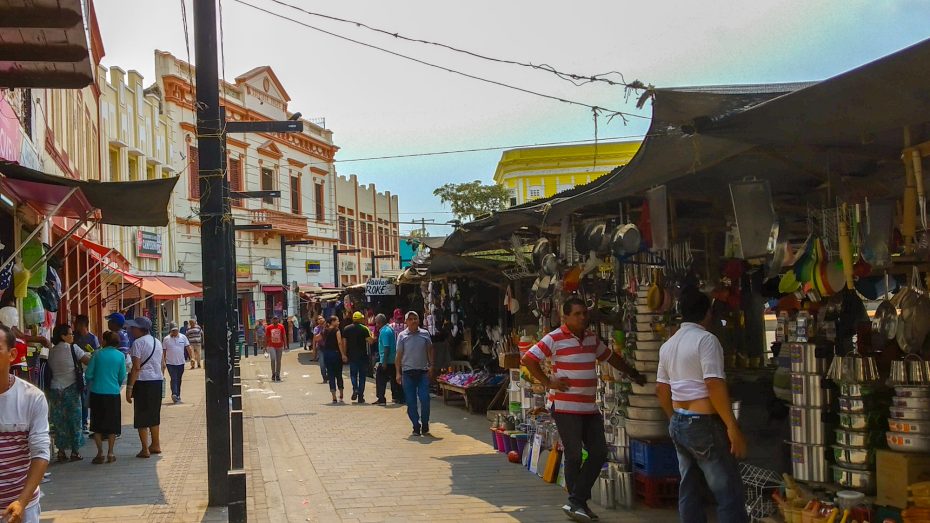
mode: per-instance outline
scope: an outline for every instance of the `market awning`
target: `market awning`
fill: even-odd
[[[281,285],[262,285],[261,288],[262,291],[272,293],[282,292],[286,289]]]
[[[168,205],[178,177],[132,182],[99,182],[83,181],[51,175],[9,162],[0,162],[0,172],[5,176],[4,183],[12,181],[27,182],[43,187],[45,191],[58,191],[62,188],[78,188],[82,198],[88,203],[90,208],[100,210],[99,222],[107,224],[129,226],[167,226],[169,222]],[[38,199],[43,202],[49,197]],[[20,202],[30,202],[29,198]]]
[[[317,284],[298,284],[298,288],[299,292],[304,293],[318,293],[323,292],[323,288]]]
[[[116,265],[123,270],[128,270],[131,265],[130,263],[119,250],[105,246],[78,235],[76,233],[71,235],[68,239],[87,251],[94,259],[101,262],[105,261]],[[52,226],[57,234],[64,235],[69,232],[57,225]]]
[[[94,208],[80,190],[71,193],[72,187],[48,184],[31,181],[8,178],[1,178],[0,187],[16,201],[30,206],[39,214],[43,216],[54,214],[58,217],[84,219]]]
[[[131,281],[132,277],[138,279],[140,288],[144,291],[152,295],[155,299],[162,300],[170,300],[182,298],[202,296],[202,289],[180,277],[168,276],[137,276],[126,274],[127,281]]]

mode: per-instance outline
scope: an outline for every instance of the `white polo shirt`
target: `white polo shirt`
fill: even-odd
[[[692,401],[710,397],[704,379],[715,378],[725,379],[723,349],[717,337],[696,323],[684,322],[673,336],[661,346],[657,378],[657,382],[671,385],[672,401]]]
[[[179,333],[177,337],[172,337],[170,334],[163,339],[162,344],[165,351],[165,363],[168,365],[185,365],[185,353],[186,347],[190,345],[188,338],[183,334]]]

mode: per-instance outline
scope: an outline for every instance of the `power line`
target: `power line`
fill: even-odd
[[[646,116],[593,105],[539,92],[471,74],[406,55],[344,36],[306,23],[287,16],[255,5],[242,0],[233,0],[238,3],[273,16],[331,36],[376,50],[423,65],[475,80],[544,98],[582,107],[596,111],[606,111],[612,116],[620,116],[625,122],[627,117],[646,119],[651,119]]]
[[[622,73],[615,71],[593,75],[585,75],[562,72],[547,64],[536,64],[508,59],[495,58],[472,51],[462,49],[446,44],[410,37],[391,31],[368,25],[362,22],[342,18],[308,10],[285,2],[281,0],[269,0],[275,3],[299,11],[308,15],[353,25],[402,40],[439,47],[476,58],[499,63],[519,66],[552,73],[562,79],[570,82],[577,86],[595,82],[600,82],[615,86],[620,86],[634,90],[650,89],[651,87],[638,80],[628,83],[626,82]],[[613,74],[617,75],[622,79],[618,82],[604,77]]]

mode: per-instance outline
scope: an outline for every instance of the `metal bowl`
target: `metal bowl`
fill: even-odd
[[[930,435],[930,421],[914,420],[915,421],[892,419],[888,419],[889,431],[893,432],[914,434],[923,435]]]
[[[844,487],[861,491],[864,493],[869,494],[874,491],[875,481],[874,472],[868,471],[849,469],[837,465],[833,467],[833,476],[834,482]]]
[[[636,420],[627,418],[625,422],[627,433],[631,438],[648,439],[668,438],[669,434],[669,424],[667,420],[657,421]]]
[[[849,469],[866,470],[870,468],[874,462],[874,451],[866,448],[849,447],[838,445],[833,445],[833,451],[834,457],[837,464]]]
[[[869,440],[869,432],[860,432],[841,429],[835,429],[836,441],[838,445],[849,447],[855,447],[864,448],[868,446]]]
[[[658,362],[648,361],[635,361],[633,362],[635,370],[642,372],[656,372],[658,369]]]
[[[913,409],[930,410],[930,398],[919,398],[895,397],[892,400],[892,404],[894,408]]]
[[[896,397],[923,398],[930,398],[930,387],[924,386],[899,386],[895,388],[895,393]]]
[[[930,452],[930,435],[913,434],[894,432],[886,432],[887,443],[891,449],[904,452],[925,453]]]
[[[656,333],[651,330],[646,331],[637,331],[633,333],[635,338],[638,342],[649,341],[661,341],[661,337]]]
[[[646,361],[659,362],[659,350],[653,350],[633,349],[633,358],[637,361]]]
[[[868,429],[869,425],[869,419],[867,415],[861,414],[839,413],[839,422],[841,427],[850,430],[855,430],[862,431]]]
[[[849,398],[860,398],[867,395],[870,395],[873,391],[872,387],[865,385],[846,383],[840,383],[840,395]]]
[[[637,340],[635,343],[635,348],[639,350],[658,351],[661,347],[664,342],[658,341],[649,341]]]
[[[634,394],[643,395],[656,395],[656,383],[652,382],[653,383],[647,382],[645,385],[641,386],[635,383],[632,384],[632,390]]]
[[[841,412],[850,413],[865,413],[867,409],[870,405],[866,400],[861,397],[848,397],[842,396],[838,398],[839,408]]]
[[[894,419],[905,420],[926,420],[930,421],[930,411],[919,409],[903,408],[893,407],[889,409],[889,416]]]
[[[628,402],[631,407],[646,408],[660,408],[658,397],[654,395],[649,395],[631,394],[626,397]]]
[[[630,406],[626,408],[627,419],[651,421],[668,421],[664,411],[660,408],[634,407]]]

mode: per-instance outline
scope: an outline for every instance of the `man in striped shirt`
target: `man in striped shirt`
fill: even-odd
[[[39,486],[47,467],[50,456],[50,445],[47,401],[44,395],[38,388],[10,374],[10,362],[16,359],[15,337],[8,327],[0,326],[0,521],[11,523],[38,523],[40,514],[39,497]]]
[[[560,328],[549,333],[524,355],[522,362],[532,376],[542,383],[549,392],[549,405],[564,448],[565,466],[564,475],[569,493],[568,503],[561,508],[567,515],[577,521],[588,522],[600,519],[587,506],[591,491],[607,458],[608,453],[604,430],[604,423],[595,401],[598,377],[596,371],[597,362],[607,362],[640,384],[645,384],[646,378],[634,369],[621,357],[612,351],[592,332],[588,330],[588,310],[585,302],[575,295],[565,300],[562,307],[563,323]],[[540,364],[546,357],[552,361],[552,375],[547,377]],[[582,447],[588,451],[588,458],[582,465]]]

